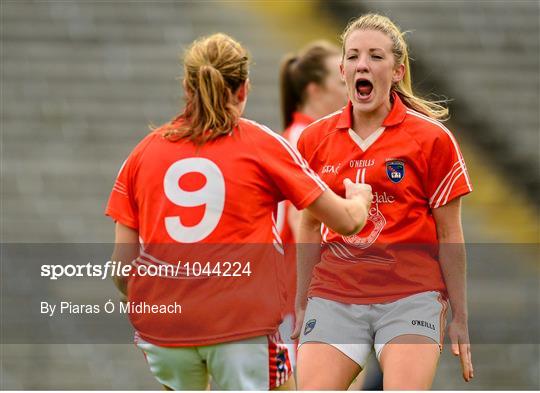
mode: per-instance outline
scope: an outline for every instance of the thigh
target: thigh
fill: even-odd
[[[383,371],[383,385],[385,389],[414,389],[418,390],[427,389],[431,386],[435,373],[443,342],[443,334],[445,327],[445,315],[447,307],[447,303],[438,292],[424,292],[407,297],[394,302],[375,306],[376,320],[374,324],[375,332],[375,350]]]
[[[447,306],[447,301],[437,292],[432,291],[415,294],[390,303],[374,305],[373,309],[376,357],[380,360],[381,352],[386,344],[398,337],[406,335],[427,337],[439,345],[440,351],[442,348],[444,335]]]
[[[304,320],[304,327],[301,333],[297,364],[297,381],[299,389],[346,389],[363,367],[368,356],[372,349],[373,341],[368,312],[369,306],[345,304],[321,298],[309,298]]]
[[[208,385],[208,373],[203,359],[199,355],[196,347],[163,347],[154,345],[141,340],[137,345],[143,352],[152,373],[157,380],[168,389],[175,390],[205,390]]]
[[[395,338],[385,345],[380,356],[380,363],[383,374],[383,386],[385,390],[426,390],[430,389],[435,375],[440,352],[438,344],[431,339],[425,336],[413,335],[403,335]]]
[[[300,337],[300,346],[310,343],[323,343],[331,345],[358,364],[361,368],[365,366],[365,363],[373,345],[373,333],[370,323],[369,306],[346,304],[315,297],[309,299],[304,319],[304,325]]]
[[[297,372],[297,378],[298,390],[346,390],[361,371],[361,367],[353,360],[336,347],[325,343],[310,342],[301,345],[298,351]]]
[[[264,390],[275,389],[279,387],[288,387],[292,382],[294,386],[294,380],[288,382],[292,372],[287,348],[281,341],[279,333],[267,336],[261,336],[238,341],[209,346],[201,348],[208,365],[209,371],[218,387],[225,390]]]

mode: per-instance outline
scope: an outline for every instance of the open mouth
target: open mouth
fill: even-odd
[[[365,79],[358,79],[355,84],[356,90],[359,96],[362,97],[367,98],[371,93],[373,89],[373,85],[372,84],[369,80]]]

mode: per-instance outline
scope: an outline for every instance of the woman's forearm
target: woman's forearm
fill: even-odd
[[[467,302],[466,267],[466,253],[464,243],[464,239],[461,221],[461,203],[459,198],[450,202],[446,205],[434,210],[433,212],[437,228],[437,234],[439,245],[439,260],[449,297],[453,318],[463,321],[467,320],[468,313]]]
[[[138,231],[134,229],[117,222],[115,228],[115,246],[111,257],[111,261],[115,261],[120,265],[131,264],[131,262],[139,256],[139,244]],[[113,276],[112,278],[115,285],[122,294],[127,296],[127,276]]]
[[[309,212],[305,211],[301,214],[297,243],[297,283],[296,308],[305,308],[307,301],[307,295],[312,276],[313,267],[320,261],[320,247],[321,241],[320,226],[320,222],[314,219]]]
[[[447,289],[452,312],[453,319],[467,320],[468,315],[467,300],[466,265],[466,253],[463,241],[457,243],[455,238],[451,242],[445,239],[441,239],[439,245],[439,259],[443,275]]]

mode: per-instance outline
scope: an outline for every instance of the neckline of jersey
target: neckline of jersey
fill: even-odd
[[[364,139],[359,136],[353,129],[349,128],[349,134],[352,140],[357,144],[360,149],[364,152],[371,146],[376,142],[383,133],[385,129],[385,126],[380,127],[374,132]]]

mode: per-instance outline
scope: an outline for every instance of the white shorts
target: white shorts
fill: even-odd
[[[165,347],[151,344],[139,338],[136,339],[136,344],[143,352],[152,373],[160,383],[174,390],[205,390],[208,385],[210,374],[216,387],[222,390],[267,390],[275,388],[285,383],[291,375],[291,368],[287,349],[281,342],[280,335],[276,334],[267,336],[261,336],[233,342],[205,346],[185,347]]]
[[[442,348],[448,303],[439,292],[432,291],[415,294],[389,303],[365,305],[346,304],[316,297],[309,298],[304,321],[304,326],[300,339],[300,345],[307,342],[320,342],[332,345],[353,360],[363,368],[369,355],[374,347],[378,360],[385,344],[398,336],[407,335],[419,335],[429,337]]]

